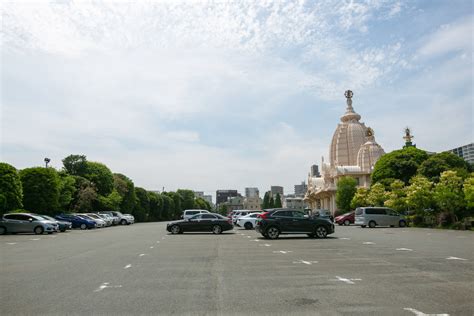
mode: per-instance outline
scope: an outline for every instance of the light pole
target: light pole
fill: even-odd
[[[50,159],[48,158],[44,158],[45,166],[47,168],[48,168],[48,164],[50,161]]]

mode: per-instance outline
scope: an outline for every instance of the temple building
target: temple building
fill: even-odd
[[[312,209],[328,209],[334,214],[337,209],[335,199],[338,179],[345,176],[350,176],[356,179],[359,187],[369,187],[371,182],[371,174],[376,161],[385,153],[383,149],[375,140],[374,132],[370,127],[366,127],[364,123],[360,122],[361,116],[355,112],[352,106],[352,100],[353,92],[349,90],[345,92],[347,106],[346,111],[336,129],[334,133],[329,151],[329,163],[324,162],[324,157],[322,158],[321,171],[320,177],[311,173],[308,176],[308,188],[305,199]]]

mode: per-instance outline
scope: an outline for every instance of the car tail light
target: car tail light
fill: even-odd
[[[227,220],[229,224],[232,224],[232,219],[229,219]]]
[[[269,212],[265,212],[257,216],[258,217],[262,219],[267,219],[267,214],[268,216]]]

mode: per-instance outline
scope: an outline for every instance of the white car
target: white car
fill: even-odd
[[[257,217],[262,213],[252,213],[244,216],[240,216],[237,220],[236,226],[243,227],[248,230],[253,229],[255,226],[256,221]]]
[[[187,219],[192,217],[198,214],[206,213],[210,213],[209,211],[200,209],[189,209],[184,211],[182,216],[180,216],[184,219]]]
[[[234,212],[232,216],[232,220],[233,224],[238,226],[238,221],[241,216],[246,216],[253,213],[259,213],[262,211],[252,210],[238,210]]]
[[[127,225],[132,224],[135,222],[135,219],[133,215],[129,214],[123,214],[123,218],[127,220],[127,224],[126,222]]]

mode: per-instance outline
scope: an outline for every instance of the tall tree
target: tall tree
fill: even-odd
[[[75,183],[76,181],[74,177],[63,173],[60,174],[59,189],[59,206],[62,211],[67,211],[71,209],[71,205],[74,197],[74,195],[77,189]]]
[[[174,203],[173,199],[166,194],[166,192],[162,194],[161,195],[161,196],[163,200],[163,211],[162,219],[165,220],[169,220],[173,218],[173,215],[175,211]]]
[[[351,201],[351,208],[356,209],[354,208],[368,206],[369,204],[367,200],[368,195],[369,191],[368,189],[363,187],[359,187],[356,191],[352,200]]]
[[[274,208],[281,208],[282,206],[281,197],[279,193],[277,193],[274,199]]]
[[[471,173],[469,177],[465,179],[463,187],[463,191],[465,199],[466,206],[468,209],[470,214],[468,215],[473,216],[474,214],[474,173]]]
[[[108,167],[101,163],[97,162],[87,162],[87,167],[86,174],[83,176],[93,183],[96,187],[99,194],[105,196],[111,193],[114,187],[114,178],[112,173]]]
[[[57,171],[52,168],[35,167],[21,170],[20,173],[20,177],[23,189],[23,204],[25,209],[31,212],[49,215],[55,215],[59,208],[60,180]]]
[[[86,174],[87,170],[87,160],[85,155],[69,155],[62,160],[63,164],[63,167],[64,171],[71,175],[78,176],[83,176]]]
[[[448,213],[451,213],[458,216],[461,215],[463,210],[464,210],[465,204],[463,189],[463,181],[461,177],[454,171],[449,170],[442,173],[441,174],[439,182],[435,185],[434,194],[434,198],[435,202],[439,209]]]
[[[78,189],[77,192],[76,197],[74,201],[74,209],[72,209],[76,212],[90,212],[93,210],[93,206],[97,203],[98,195],[95,189],[92,185],[84,185]]]
[[[264,195],[263,203],[262,205],[262,209],[267,209],[271,207],[269,207],[270,193],[268,192],[267,191]]]
[[[357,190],[357,180],[352,177],[343,177],[338,180],[337,184],[336,195],[336,205],[340,211],[349,212],[351,208],[351,202]]]
[[[162,216],[163,206],[163,199],[161,195],[157,193],[149,191],[147,192],[150,205],[149,218],[150,221],[154,221],[163,220]]]
[[[20,208],[23,206],[22,201],[23,196],[22,185],[19,175],[16,169],[12,166],[6,163],[0,163],[0,214],[6,213],[6,212]]]
[[[367,198],[367,202],[372,206],[383,206],[385,201],[387,198],[384,185],[380,183],[375,183],[377,184],[372,185],[368,194]]]
[[[452,170],[457,171],[458,175],[465,178],[469,175],[470,166],[465,160],[458,156],[450,152],[443,152],[441,153],[433,154],[426,160],[421,164],[418,170],[418,173],[426,177],[431,181],[438,183],[441,173],[448,170]]]
[[[98,210],[101,211],[120,211],[120,206],[122,201],[122,197],[121,196],[115,188],[114,188],[111,193],[107,196],[98,196]]]
[[[376,162],[372,176],[372,183],[374,184],[382,181],[386,179],[398,179],[402,181],[406,184],[408,184],[410,179],[416,174],[420,165],[428,158],[428,154],[423,150],[418,149],[415,147],[407,147],[403,149],[394,151],[384,155]]]
[[[114,174],[114,187],[120,195],[122,199],[120,206],[120,211],[124,213],[131,213],[133,210],[137,202],[133,182],[129,178],[122,174]]]
[[[407,209],[406,196],[406,189],[404,183],[400,180],[396,180],[390,184],[390,190],[387,194],[388,199],[384,202],[385,206],[389,207],[400,213],[405,212]]]
[[[192,190],[178,189],[176,193],[180,195],[182,203],[181,202],[183,210],[190,209],[194,208],[195,200],[195,195],[193,191]]]
[[[272,195],[269,195],[268,205],[268,209],[269,208],[271,209],[275,207],[275,205],[274,207],[275,203],[274,199]]]
[[[433,193],[432,191],[433,183],[423,176],[418,175],[414,177],[410,180],[410,185],[406,189],[407,196],[406,199],[407,206],[413,211],[420,214],[423,214],[425,209],[430,209],[433,205]]]

